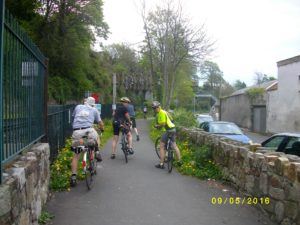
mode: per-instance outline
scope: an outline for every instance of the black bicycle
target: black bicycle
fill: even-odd
[[[167,164],[168,172],[171,173],[173,168],[174,154],[173,148],[172,145],[172,136],[175,134],[169,133],[168,132],[168,137],[167,141],[165,145],[165,151],[166,153],[164,161]],[[160,143],[161,137],[158,137],[155,142],[155,151],[159,159],[161,158],[160,153]]]
[[[130,132],[130,126],[126,123],[124,123],[120,125],[121,131],[121,148],[124,154],[126,164],[127,162],[128,164],[128,155],[130,154],[129,147],[128,137],[127,136],[128,132]]]
[[[83,172],[84,174],[86,183],[88,190],[92,190],[91,189],[93,185],[93,178],[97,173],[97,161],[95,158],[95,151],[96,145],[97,143],[93,140],[89,140],[88,138],[88,134],[80,138],[79,142],[75,148],[75,152],[78,154],[82,152],[83,152],[82,161]]]

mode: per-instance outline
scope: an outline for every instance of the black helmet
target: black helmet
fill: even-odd
[[[152,106],[153,109],[155,109],[159,107],[160,107],[160,103],[157,101],[153,101]]]

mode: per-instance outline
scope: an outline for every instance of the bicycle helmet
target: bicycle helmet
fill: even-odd
[[[155,109],[159,107],[160,107],[160,103],[157,101],[153,101],[152,106],[153,109]]]
[[[120,100],[120,102],[129,103],[131,102],[129,98],[127,97],[122,97]]]
[[[95,98],[91,97],[89,97],[85,99],[85,103],[93,107],[94,105],[95,107]]]

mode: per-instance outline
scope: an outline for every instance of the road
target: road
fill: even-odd
[[[166,170],[161,170],[154,167],[158,160],[153,149],[153,144],[148,136],[148,123],[143,120],[138,120],[138,128],[140,129],[141,139],[139,142],[134,142],[135,148],[135,154],[130,157],[128,164],[126,164],[120,150],[115,160],[110,159],[111,142],[108,143],[103,152],[103,160],[92,191],[87,191],[85,183],[81,182],[69,192],[54,193],[52,198],[44,209],[55,216],[51,224],[60,225],[176,225],[219,225],[223,224],[238,225],[259,225],[273,224],[266,218],[262,212],[253,206],[245,205],[215,205],[210,202],[213,197],[219,197],[226,198],[239,196],[234,190],[219,183],[211,180],[203,180],[181,175],[175,170],[169,175]]]
[[[242,131],[246,134],[244,135],[247,135],[253,142],[254,143],[261,143],[265,140],[270,137],[270,135],[268,136],[269,135],[264,135],[257,133],[255,133],[245,130]]]

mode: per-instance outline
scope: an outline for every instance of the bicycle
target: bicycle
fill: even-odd
[[[167,163],[168,172],[171,173],[173,168],[174,154],[173,148],[172,145],[172,136],[175,134],[169,133],[168,134],[168,138],[166,143],[165,144],[165,150],[166,154],[165,157],[164,162]],[[155,142],[155,151],[159,159],[161,158],[160,153],[160,144],[161,136],[157,138]]]
[[[129,144],[127,136],[128,132],[130,132],[130,126],[128,124],[124,123],[120,125],[122,135],[121,133],[121,148],[124,154],[126,164],[127,162],[128,164],[128,155],[130,154],[129,149]]]
[[[90,141],[88,138],[88,132],[87,134],[83,136],[79,139],[79,143],[74,144],[78,146],[75,147],[75,153],[79,154],[79,153],[83,152],[82,161],[83,172],[88,190],[91,190],[93,183],[94,179],[93,178],[97,173],[97,161],[95,158],[95,146],[96,144],[94,140]]]

